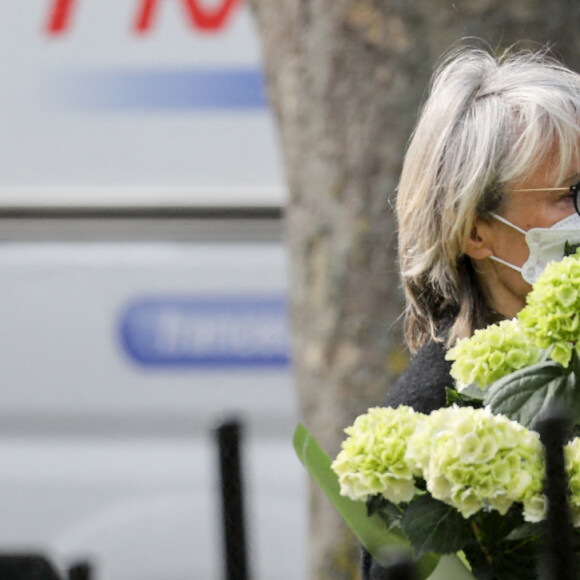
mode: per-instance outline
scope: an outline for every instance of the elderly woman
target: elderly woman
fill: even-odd
[[[444,352],[459,338],[470,336],[474,330],[496,321],[513,317],[524,305],[528,292],[548,261],[563,258],[565,242],[580,243],[580,223],[578,193],[580,186],[580,76],[540,53],[518,52],[497,58],[478,48],[453,52],[438,69],[406,155],[398,191],[399,255],[402,280],[406,298],[406,339],[414,357],[407,371],[388,393],[387,406],[409,405],[425,414],[445,404],[445,387],[453,384]],[[389,575],[366,552],[363,556],[363,579],[386,580]]]

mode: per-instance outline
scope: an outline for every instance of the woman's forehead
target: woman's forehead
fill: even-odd
[[[554,146],[545,154],[540,156],[533,166],[529,169],[523,177],[514,181],[508,189],[512,191],[523,189],[529,189],[568,187],[580,179],[580,159],[563,160],[559,146]],[[580,142],[578,149],[580,153]]]

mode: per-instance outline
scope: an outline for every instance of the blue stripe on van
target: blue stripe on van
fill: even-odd
[[[129,304],[121,315],[120,333],[123,349],[134,362],[144,366],[213,368],[234,367],[283,367],[289,364],[289,337],[286,300],[278,296],[243,297],[153,297],[138,299]]]
[[[267,107],[263,74],[259,69],[251,68],[216,69],[205,69],[149,70],[145,69],[127,70],[102,70],[65,73],[52,79],[50,85],[51,99],[73,109],[87,110],[120,111],[143,110],[148,111],[163,110],[186,111],[260,110]]]

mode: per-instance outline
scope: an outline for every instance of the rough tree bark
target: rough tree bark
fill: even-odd
[[[433,66],[441,54],[464,37],[479,37],[498,48],[525,39],[550,43],[571,67],[579,64],[580,43],[576,28],[580,5],[570,0],[250,0],[261,36],[270,97],[278,122],[290,192],[287,214],[287,236],[291,257],[291,297],[293,308],[295,373],[304,420],[331,456],[338,451],[343,428],[368,407],[379,403],[408,360],[402,345],[400,318],[402,303],[395,257],[396,227],[391,206],[404,150]],[[313,487],[311,495],[311,578],[339,580],[358,576],[358,547],[326,499]]]

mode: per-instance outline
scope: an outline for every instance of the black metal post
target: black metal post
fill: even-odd
[[[8,553],[0,554],[0,580],[60,580],[60,576],[50,560],[42,554],[30,553],[12,554]]]
[[[384,573],[385,580],[418,580],[418,576],[416,568],[413,563],[412,559],[405,555],[400,555],[393,558],[390,564],[386,568],[385,575]]]
[[[91,580],[92,574],[92,570],[90,564],[86,562],[78,562],[71,566],[68,570],[68,580]]]
[[[554,408],[539,421],[536,427],[545,449],[546,463],[546,471],[545,492],[548,502],[548,512],[545,528],[542,559],[540,563],[540,569],[541,577],[547,580],[576,580],[576,565],[573,547],[571,522],[568,503],[568,486],[565,468],[563,447],[566,442],[569,431],[570,422],[568,413],[564,409]]]
[[[223,537],[225,554],[225,580],[249,580],[243,499],[243,488],[240,449],[241,429],[240,423],[236,420],[227,420],[217,427],[216,433],[219,449],[220,479],[222,510]]]

